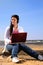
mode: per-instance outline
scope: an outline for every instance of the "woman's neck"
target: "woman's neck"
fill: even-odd
[[[18,24],[16,25],[14,25],[13,28],[16,29],[18,28]]]

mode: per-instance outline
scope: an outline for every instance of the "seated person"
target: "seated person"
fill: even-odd
[[[17,43],[13,44],[10,44],[13,42],[11,40],[12,32],[19,33],[19,32],[23,32],[23,31],[22,27],[20,27],[18,26],[19,20],[19,16],[17,15],[12,15],[11,19],[11,23],[9,27],[6,28],[8,29],[6,29],[4,37],[5,45],[3,52],[4,54],[6,48],[8,52],[9,51],[11,54],[12,63],[13,62],[19,62],[18,56],[17,56],[20,51],[22,50],[28,54],[29,55],[39,60],[43,60],[43,56],[39,54],[35,51],[33,50],[29,47],[22,43],[20,44],[15,44]]]

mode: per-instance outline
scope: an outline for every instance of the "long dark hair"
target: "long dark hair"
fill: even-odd
[[[10,28],[10,36],[11,36],[13,29],[13,25],[11,21]],[[12,15],[11,18],[14,17],[17,19],[17,23],[19,23],[19,16],[17,15]]]

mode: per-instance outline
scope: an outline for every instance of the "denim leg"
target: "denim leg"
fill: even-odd
[[[19,46],[18,44],[12,44],[14,45],[8,44],[6,47],[7,50],[11,52],[11,58],[17,56],[18,52]]]
[[[17,57],[18,52],[19,48],[19,44],[15,44],[13,47],[12,54],[11,53],[12,56],[10,57],[15,57],[16,56]]]
[[[37,59],[38,59],[38,55],[40,55],[35,51],[33,50],[29,47],[24,44],[18,44],[21,46],[19,46],[21,49],[22,50],[31,56]]]
[[[13,45],[7,44],[6,48],[10,53],[12,51]]]

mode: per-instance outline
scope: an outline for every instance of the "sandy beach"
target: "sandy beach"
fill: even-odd
[[[20,60],[20,62],[18,63],[13,63],[11,60],[11,55],[7,55],[3,57],[1,54],[3,49],[4,48],[0,48],[0,65],[43,65],[43,61],[36,60],[35,58],[31,57],[24,52],[22,50],[18,55],[18,56]],[[37,45],[32,44],[28,44],[30,45],[26,45],[28,46],[32,48],[32,49],[37,51],[39,53],[43,54],[43,44],[41,45],[39,45],[35,44]]]

